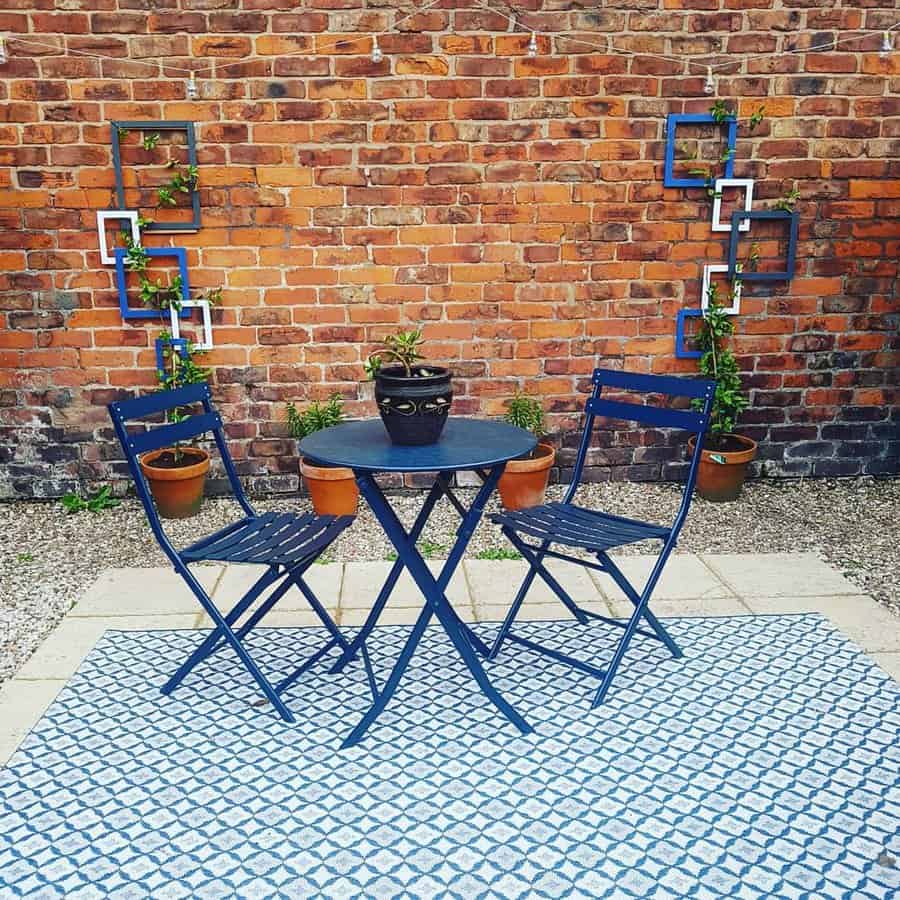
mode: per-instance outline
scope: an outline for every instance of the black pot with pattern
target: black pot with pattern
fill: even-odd
[[[406,375],[403,366],[386,366],[375,375],[375,399],[383,422],[393,443],[400,445],[425,445],[437,442],[446,422],[452,402],[451,376],[448,368],[421,365],[413,367],[413,376]]]

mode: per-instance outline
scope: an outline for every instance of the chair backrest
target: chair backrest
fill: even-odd
[[[157,392],[133,399],[109,403],[108,409],[139,495],[154,533],[167,553],[174,552],[163,531],[138,459],[141,454],[212,432],[235,498],[249,516],[255,514],[244,493],[225,441],[222,419],[212,405],[209,385],[204,382],[172,390]],[[201,403],[202,411],[188,416],[177,422],[170,422],[148,427],[143,431],[130,431],[126,423]]]
[[[596,418],[601,417],[638,422],[647,426],[681,429],[696,434],[695,445],[684,490],[681,507],[672,529],[676,534],[682,525],[690,504],[717,383],[712,380],[674,376],[649,375],[597,368],[592,375],[593,391],[585,406],[586,420],[570,487],[564,502],[571,500],[580,482]],[[608,399],[601,394],[607,388],[633,393],[652,394],[703,400],[702,410],[681,409]]]

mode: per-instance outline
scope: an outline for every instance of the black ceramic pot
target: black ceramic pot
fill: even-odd
[[[375,375],[375,397],[381,417],[393,443],[401,445],[423,445],[435,443],[439,438],[447,419],[452,401],[452,390],[449,370],[441,367],[423,366],[413,367],[414,374],[423,371],[429,374],[406,376],[403,366],[390,366],[382,369]]]

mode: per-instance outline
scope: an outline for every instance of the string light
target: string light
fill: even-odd
[[[0,65],[5,65],[8,61],[8,55],[7,51],[5,38],[2,36],[0,36]]]
[[[533,58],[537,56],[538,50],[538,46],[535,33],[532,32],[527,48],[528,56]]]
[[[883,60],[889,57],[893,49],[891,37],[889,30],[884,32],[879,55]]]
[[[192,73],[187,81],[186,88],[186,95],[189,100],[196,100],[199,96],[199,89],[195,78]]]
[[[708,66],[706,78],[704,82],[704,93],[710,95],[715,92],[716,86],[711,67]]]
[[[383,59],[383,53],[378,43],[377,35],[373,35],[372,41],[371,60],[374,64],[380,63]]]

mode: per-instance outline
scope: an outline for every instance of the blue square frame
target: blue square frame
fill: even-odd
[[[675,352],[676,358],[685,359],[700,359],[703,355],[703,351],[686,349],[685,341],[686,335],[685,326],[687,318],[702,318],[703,314],[703,309],[686,308],[678,309],[676,324],[676,333]]]
[[[730,236],[728,256],[728,279],[734,279],[738,274],[742,281],[753,282],[789,281],[793,279],[799,230],[799,214],[785,210],[767,210],[755,211],[735,210],[732,214],[732,230]],[[752,221],[762,221],[781,220],[789,222],[788,241],[784,271],[766,272],[753,272],[744,267],[737,273],[737,253],[740,235],[736,230],[743,220],[750,220],[752,229]]]
[[[128,306],[127,285],[127,275],[125,266],[126,248],[116,247],[114,251],[116,270],[116,280],[121,313],[123,319],[156,319],[162,316],[169,316],[165,310],[142,308],[132,308]],[[144,248],[148,256],[153,258],[166,257],[173,257],[177,259],[179,270],[182,280],[182,300],[186,301],[190,299],[190,294],[186,253],[185,248]],[[190,316],[190,308],[182,308],[179,313],[182,319]]]
[[[165,366],[164,349],[166,346],[170,347],[181,356],[185,360],[189,358],[188,347],[188,339],[184,338],[157,338],[155,341],[156,363],[157,373],[163,377],[165,374]]]
[[[114,169],[117,201],[119,209],[126,210],[125,191],[122,169],[120,141],[119,136],[120,130],[133,131],[184,131],[187,138],[188,165],[197,166],[196,136],[193,122],[187,121],[111,121],[112,154]],[[155,231],[168,233],[184,231],[195,232],[201,228],[201,218],[199,192],[195,187],[190,193],[192,218],[190,222],[150,222],[143,226],[143,230],[149,232]]]
[[[703,177],[689,178],[678,178],[674,177],[675,151],[675,142],[678,124],[709,124],[721,127],[727,125],[727,147],[730,152],[725,163],[724,174],[719,177],[732,178],[734,166],[734,152],[736,148],[737,130],[737,118],[732,115],[720,123],[711,114],[668,114],[666,124],[666,138],[664,172],[664,187],[703,188],[707,185]]]

